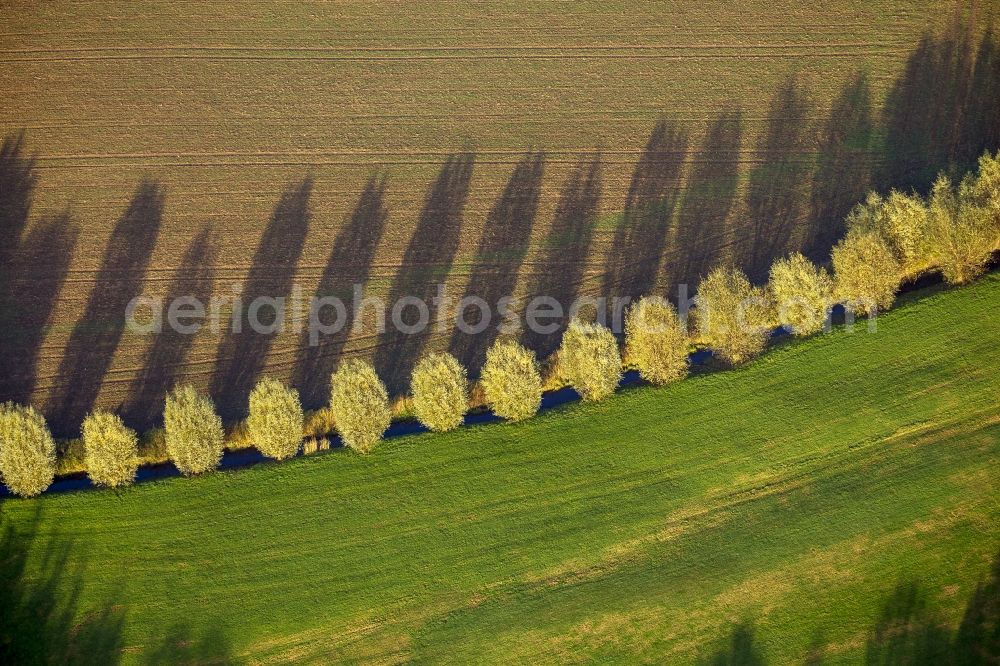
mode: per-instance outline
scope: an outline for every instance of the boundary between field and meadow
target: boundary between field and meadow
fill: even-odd
[[[211,401],[201,399],[191,386],[181,390],[195,410],[175,415],[174,441],[166,441],[171,461],[137,459],[137,436],[114,413],[94,412],[82,425],[86,443],[87,470],[59,478],[56,466],[56,446],[42,415],[29,406],[3,405],[4,447],[0,451],[6,484],[0,496],[23,496],[90,488],[93,482],[114,487],[178,475],[244,467],[270,459],[285,459],[340,447],[342,442],[361,453],[368,453],[380,439],[509,419],[516,421],[579,399],[597,401],[644,379],[658,385],[677,381],[718,356],[725,366],[739,366],[759,356],[775,339],[790,333],[801,339],[832,328],[837,318],[851,331],[857,314],[874,331],[876,316],[894,305],[900,292],[919,290],[937,282],[959,287],[996,267],[1000,245],[1000,154],[986,151],[977,166],[955,182],[942,171],[928,195],[872,192],[845,219],[846,234],[831,250],[832,274],[796,252],[773,261],[767,286],[754,286],[740,269],[720,264],[701,281],[693,302],[699,338],[690,336],[686,312],[657,296],[644,296],[630,309],[626,326],[624,362],[617,336],[602,323],[585,325],[573,315],[559,350],[545,361],[557,360],[543,384],[536,352],[498,339],[486,360],[497,348],[496,367],[485,367],[481,383],[486,399],[470,401],[466,371],[453,356],[445,355],[445,373],[428,376],[435,392],[443,382],[454,385],[430,399],[430,410],[451,410],[444,426],[420,410],[416,369],[410,384],[418,423],[406,411],[393,422],[386,388],[375,369],[363,361],[333,373],[330,406],[334,423],[317,432],[304,429],[304,415],[297,392],[272,379],[262,379],[249,398],[248,432],[230,448],[225,447],[223,425]],[[183,447],[204,440],[210,444],[194,454]],[[796,314],[788,306],[805,310]]]
[[[910,296],[903,305],[934,295],[949,287],[939,272],[933,271],[921,275],[901,286],[899,296]],[[251,445],[244,448],[226,449],[216,471],[236,471],[263,463],[282,463],[265,455]],[[41,494],[46,495],[77,491],[108,490],[93,483],[85,470],[57,476],[53,483]],[[184,476],[171,461],[142,464],[136,474],[134,484],[145,483]],[[544,391],[539,413],[581,401],[581,395],[571,385]],[[391,439],[432,432],[412,416],[393,420],[382,438]],[[706,346],[697,346],[688,356],[688,364],[697,374],[735,369],[728,366],[710,367],[716,355]],[[463,419],[462,428],[505,422],[485,406],[467,412]],[[638,370],[631,369],[624,372],[618,386],[618,390],[653,386],[641,378]],[[325,451],[336,451],[345,449],[341,436],[335,433],[318,439],[325,440],[328,446],[322,451],[307,453],[302,449],[293,457],[302,457]],[[770,333],[770,348],[794,338],[784,327],[778,326]],[[845,311],[843,305],[838,304],[833,308],[832,317],[837,322],[834,326],[839,329],[853,324],[843,321]],[[996,274],[1000,269],[1000,252],[996,252],[990,262],[987,274]],[[17,498],[5,485],[0,484],[0,498]],[[858,318],[859,323],[867,318]]]

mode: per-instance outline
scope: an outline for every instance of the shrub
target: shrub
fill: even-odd
[[[246,421],[247,433],[256,448],[266,456],[279,460],[294,456],[302,445],[304,416],[299,397],[298,392],[271,378],[264,378],[258,382],[249,397],[249,415]]]
[[[832,281],[827,271],[817,267],[799,253],[795,253],[787,258],[776,260],[771,268],[769,287],[773,301],[777,308],[778,322],[790,328],[795,335],[802,336],[812,334],[822,328],[832,301],[833,291]]]
[[[337,427],[346,446],[363,454],[371,452],[389,426],[392,417],[386,388],[370,364],[360,359],[347,359],[331,377],[331,396],[330,407]]]
[[[700,284],[696,299],[697,307],[696,316],[699,332],[709,346],[724,359],[735,365],[751,359],[760,354],[766,346],[772,324],[771,305],[764,290],[753,286],[740,269],[719,267],[712,271]]]
[[[6,403],[0,407],[0,475],[11,492],[22,497],[31,497],[39,494],[51,484],[55,473],[55,443],[42,416],[34,408]]]
[[[657,385],[664,385],[683,378],[688,374],[688,350],[689,342],[687,331],[683,328],[673,305],[661,298],[644,297],[631,307],[626,318],[626,360],[629,365],[638,369],[643,379]]]
[[[895,256],[881,236],[872,232],[850,232],[832,250],[832,260],[835,276],[834,297],[860,314],[870,314],[876,311],[889,308],[892,304],[901,281],[900,266]]]
[[[224,440],[224,432],[221,420],[215,411],[214,405],[208,397],[200,396],[192,386],[181,386],[168,394],[165,405],[164,416],[166,449],[171,460],[180,471],[187,475],[200,473],[211,470],[217,467],[222,457]]]
[[[941,175],[932,187],[930,203],[931,251],[947,282],[951,284],[961,284],[974,279],[983,273],[996,244],[996,232],[989,217],[987,208],[975,204],[973,190],[975,181],[969,176],[962,184],[961,193],[957,192],[948,177]]]
[[[82,437],[70,439],[61,439],[56,441],[56,464],[55,475],[57,476],[81,473],[86,473],[87,469],[85,459],[86,455]]]
[[[309,438],[322,438],[336,431],[336,425],[331,410],[327,407],[320,407],[322,408],[306,412],[303,427],[303,436]]]
[[[914,272],[926,266],[930,260],[928,249],[928,210],[922,199],[915,195],[906,195],[894,190],[886,199],[873,192],[869,194],[865,202],[857,205],[847,217],[847,226],[850,233],[864,233],[873,232],[880,235],[894,255],[902,270],[908,272]]]
[[[440,431],[452,430],[461,424],[468,405],[468,383],[466,371],[454,356],[444,353],[436,353],[427,356],[418,363],[413,372],[411,386],[413,397],[413,408],[419,421],[431,430]]]
[[[499,339],[488,351],[480,382],[487,403],[498,416],[514,421],[522,420],[536,414],[541,404],[542,384],[538,363],[535,354],[512,340]]]
[[[599,401],[614,393],[620,381],[622,373],[622,361],[617,341],[613,333],[607,327],[594,323],[586,323],[573,319],[564,334],[559,351],[559,359],[562,371],[570,383],[580,394],[585,401]]]
[[[98,486],[116,487],[133,483],[139,463],[137,433],[126,427],[119,416],[106,412],[98,411],[89,415],[84,421],[82,427],[86,467],[89,478]]]

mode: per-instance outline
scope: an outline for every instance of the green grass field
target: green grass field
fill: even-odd
[[[631,389],[603,403],[563,407],[519,425],[499,424],[392,440],[368,458],[341,451],[233,472],[144,484],[121,492],[87,492],[4,502],[7,636],[26,649],[107,661],[120,653],[127,662],[342,660],[461,662],[699,661],[728,646],[744,651],[747,642],[771,663],[790,663],[820,653],[831,663],[860,661],[880,609],[900,582],[917,585],[942,627],[956,626],[977,581],[985,576],[1000,544],[1000,382],[999,275],[961,290],[918,293],[879,320],[877,332],[843,330],[780,346],[743,369],[697,376],[665,389]]]

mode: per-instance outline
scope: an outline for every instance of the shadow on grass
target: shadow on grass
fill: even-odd
[[[765,662],[759,648],[755,643],[755,630],[753,625],[747,621],[735,626],[730,634],[710,656],[701,662],[706,666],[762,666]]]
[[[228,639],[222,627],[216,624],[211,624],[196,631],[188,623],[179,623],[170,627],[165,637],[156,648],[144,655],[143,663],[153,666],[163,666],[175,664],[197,664],[210,665],[234,663],[231,653]]]
[[[35,534],[42,514],[39,508],[25,527],[18,529],[0,513],[0,638],[0,664],[109,664],[119,662],[122,645],[121,638],[125,615],[124,608],[111,601],[85,611],[80,606],[85,566],[79,554],[71,558],[74,543],[70,540],[60,540],[55,533],[42,542]]]
[[[917,580],[908,580],[899,583],[883,602],[865,643],[865,663],[874,666],[928,666],[945,665],[968,666],[1000,663],[1000,553],[998,553],[987,576],[980,581],[967,603],[959,626],[952,628],[933,605],[932,598]],[[757,666],[767,663],[756,641],[756,631],[752,622],[746,621],[735,626],[700,663],[716,666]],[[823,634],[816,634],[803,662],[811,666],[825,663]]]
[[[977,586],[967,604],[961,621],[957,629],[951,629],[932,606],[931,599],[918,581],[907,581],[899,584],[883,606],[866,646],[866,663],[881,666],[909,664],[952,664],[963,665],[1000,663],[1000,553],[994,559],[989,573]]]
[[[39,505],[29,519],[16,526],[4,513],[0,504],[0,663],[24,665],[35,664],[91,664],[98,666],[119,663],[126,651],[140,653],[140,661],[150,664],[222,664],[231,662],[229,643],[223,627],[217,623],[205,622],[197,631],[188,624],[175,624],[148,649],[124,646],[123,637],[127,609],[116,601],[121,593],[114,592],[102,603],[85,607],[82,601],[87,561],[75,542],[54,531],[41,538],[39,531],[43,509]]]

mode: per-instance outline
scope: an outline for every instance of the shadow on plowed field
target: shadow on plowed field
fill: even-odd
[[[312,177],[308,176],[300,182],[288,186],[279,201],[258,246],[241,293],[243,302],[239,324],[225,327],[226,333],[218,348],[217,365],[211,383],[211,394],[223,418],[232,421],[246,416],[248,396],[266,365],[266,357],[284,321],[284,316],[279,316],[275,305],[264,304],[257,310],[255,318],[262,330],[254,331],[250,325],[252,303],[257,299],[270,299],[287,298],[292,289],[297,263],[302,251],[310,221],[309,200],[313,185]]]
[[[817,145],[818,157],[809,200],[809,225],[803,241],[803,253],[813,261],[823,263],[827,262],[831,250],[846,230],[845,219],[851,208],[864,198],[871,184],[872,169],[869,160],[875,129],[871,104],[871,94],[867,71],[858,71],[834,101],[826,125],[821,130]]]
[[[743,112],[738,106],[721,112],[711,124],[703,142],[694,156],[677,221],[671,266],[667,267],[670,283],[694,285],[712,269],[722,257],[718,240],[725,235],[727,222],[737,193],[739,162],[742,139]]]
[[[616,228],[611,248],[606,256],[603,295],[635,298],[654,292],[659,283],[661,262],[665,253],[671,220],[681,195],[681,176],[689,145],[689,132],[672,121],[661,119],[654,128],[639,158],[632,175],[621,220]],[[607,322],[615,321],[610,313]]]
[[[808,121],[810,107],[807,90],[797,78],[791,76],[771,99],[768,115],[770,119],[768,129],[755,150],[756,156],[761,162],[750,171],[745,204],[747,217],[742,226],[742,251],[737,256],[750,280],[757,283],[765,283],[772,260],[786,253],[792,248],[793,234],[806,218],[805,210],[807,187],[812,170],[811,146],[813,142]]]
[[[54,433],[64,436],[76,436],[83,419],[95,405],[103,378],[109,369],[126,327],[125,312],[129,303],[143,292],[143,281],[161,224],[166,192],[158,183],[146,180],[138,186],[126,211],[115,225],[93,288],[82,315],[75,324],[57,373],[57,382],[50,393],[47,413]]]
[[[565,308],[581,294],[636,297],[654,292],[677,297],[676,285],[687,284],[689,296],[701,278],[720,261],[741,265],[756,282],[763,282],[775,257],[799,249],[821,263],[844,230],[844,217],[870,188],[924,191],[939,171],[960,174],[971,167],[981,151],[1000,147],[1000,55],[994,30],[974,36],[971,25],[957,23],[940,34],[926,33],[909,55],[881,110],[873,108],[872,82],[879,72],[858,70],[850,76],[828,110],[816,108],[806,75],[789,77],[773,95],[760,131],[748,100],[731,100],[701,128],[671,115],[658,120],[633,165],[619,166],[623,146],[611,146],[603,164],[599,152],[577,159],[551,202],[544,180],[564,157],[542,149],[524,152],[484,219],[469,220],[483,226],[467,285],[455,287],[455,262],[476,155],[452,155],[428,189],[414,231],[387,293],[374,287],[389,307],[407,295],[427,301],[430,327],[416,336],[388,327],[357,346],[352,285],[369,281],[387,226],[387,173],[376,170],[334,240],[314,295],[339,297],[345,303],[344,326],[312,343],[307,331],[279,351],[275,333],[251,332],[246,311],[236,333],[227,324],[222,338],[196,342],[165,327],[145,354],[144,368],[136,368],[134,342],[123,338],[125,305],[146,288],[143,280],[159,230],[165,192],[154,180],[143,183],[114,229],[95,278],[73,275],[73,253],[79,234],[72,210],[44,211],[29,225],[38,170],[20,135],[6,138],[0,151],[0,228],[9,242],[0,245],[0,339],[6,352],[0,362],[0,400],[46,403],[46,415],[59,435],[73,435],[91,407],[119,408],[131,426],[142,429],[158,422],[164,394],[175,383],[211,373],[210,388],[227,422],[244,416],[246,396],[264,371],[278,368],[274,355],[283,354],[281,373],[289,371],[308,408],[326,402],[328,379],[344,350],[374,355],[376,366],[394,394],[405,390],[413,367],[432,338],[460,358],[474,376],[497,333],[494,324],[474,336],[456,332],[450,320],[437,327],[436,286],[451,274],[448,297],[481,297],[498,320],[497,300],[504,295],[548,296]],[[258,297],[289,297],[308,232],[312,177],[287,186],[259,243],[241,293],[244,307]],[[207,231],[191,245],[169,283],[167,298],[189,294],[203,300],[212,295],[218,254]],[[520,335],[543,359],[556,349],[570,313],[564,312],[545,329]],[[101,390],[118,352],[133,359],[114,370],[129,393],[122,406]],[[602,198],[626,197],[620,215],[598,219]],[[425,315],[413,303],[402,302],[396,317],[408,326]],[[472,327],[481,321],[478,306],[468,305],[464,321]],[[72,295],[90,289],[80,314]],[[329,324],[340,314],[327,306],[320,319]],[[266,324],[275,314],[265,303],[258,318]],[[627,192],[612,191],[611,183],[623,183],[631,168]],[[67,342],[62,331],[48,338],[58,323],[72,329]],[[197,358],[201,371],[194,373],[188,357]]]
[[[497,303],[503,297],[512,295],[517,285],[519,272],[528,250],[537,212],[541,190],[545,159],[543,154],[529,152],[515,168],[500,196],[489,213],[475,257],[475,263],[470,281],[465,293],[466,299],[481,299],[480,303],[465,305],[461,314],[469,330],[485,329],[472,335],[456,328],[451,338],[449,350],[468,370],[473,376],[477,376],[485,360],[486,351],[498,337],[497,325],[502,319]],[[490,314],[487,318],[482,309],[485,305]]]
[[[534,264],[527,297],[549,296],[559,303],[570,303],[576,298],[583,280],[597,218],[598,207],[602,193],[602,167],[600,154],[596,154],[578,163],[567,178],[560,192],[552,224],[540,247],[539,258]],[[534,330],[525,328],[522,333],[522,342],[542,359],[555,351],[567,322],[565,318],[550,322],[551,330],[539,327]]]
[[[346,225],[334,241],[315,295],[317,299],[332,297],[340,299],[346,306],[341,314],[328,308],[317,309],[317,321],[326,326],[334,326],[338,317],[343,316],[343,327],[338,331],[317,336],[316,340],[311,340],[308,325],[304,330],[299,342],[298,353],[292,375],[292,385],[299,390],[305,408],[316,408],[326,403],[329,397],[329,380],[354,324],[355,302],[353,290],[355,284],[363,284],[368,280],[376,249],[385,229],[388,213],[385,201],[387,179],[383,174],[370,177]]]
[[[883,109],[882,123],[886,134],[883,165],[877,182],[881,189],[891,188],[927,190],[940,170],[951,165],[953,173],[962,173],[985,150],[1000,146],[1000,57],[995,33],[989,28],[976,47],[970,28],[957,22],[941,36],[925,33],[915,50],[909,56],[903,73],[891,89]]]
[[[190,350],[195,340],[191,326],[192,320],[178,318],[178,326],[164,325],[161,332],[155,335],[141,372],[131,383],[126,402],[120,415],[136,429],[149,429],[162,423],[162,410],[166,394],[177,382],[179,371],[183,368]],[[203,304],[209,303],[213,291],[214,265],[218,250],[218,243],[207,225],[191,242],[180,265],[175,272],[164,299],[168,303],[181,303],[180,299],[189,298]]]
[[[34,159],[25,154],[23,136],[6,137],[0,150],[0,230],[5,240],[0,245],[0,345],[5,351],[0,357],[0,401],[29,402],[37,380],[37,362],[43,340],[68,271],[79,230],[74,226],[68,213],[45,216],[25,234],[25,230],[31,206],[32,194],[37,181]]]
[[[386,302],[390,307],[389,317],[395,317],[401,325],[395,326],[390,319],[384,333],[380,335],[375,360],[376,369],[392,393],[399,393],[407,387],[412,370],[436,326],[438,308],[434,302],[438,286],[447,277],[457,250],[464,210],[470,187],[475,159],[472,152],[451,156],[443,166],[428,193],[414,233],[406,249]],[[416,333],[412,330],[425,316],[433,324]],[[422,311],[415,303],[414,298],[427,303],[427,309]]]

